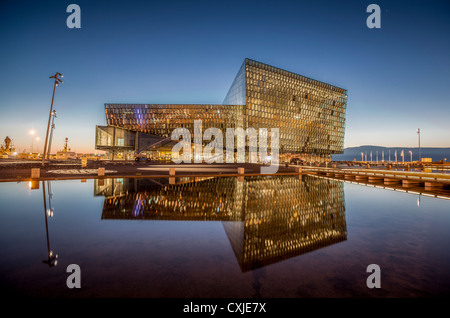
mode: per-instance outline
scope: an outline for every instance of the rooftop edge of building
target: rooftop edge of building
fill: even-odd
[[[245,58],[244,63],[247,65],[251,65],[251,63],[256,63],[267,66],[275,70],[279,71],[283,73],[286,73],[295,77],[300,77],[309,81],[314,81],[331,87],[337,89],[342,90],[342,93],[346,93],[349,91],[348,90],[338,86],[321,81],[290,71],[277,67],[271,65],[267,63],[262,62],[252,59],[248,58]]]
[[[186,103],[104,103],[105,107],[108,105],[126,105],[131,107],[152,106],[245,106],[247,105],[237,104],[206,104]]]

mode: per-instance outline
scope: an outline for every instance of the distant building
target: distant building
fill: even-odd
[[[153,143],[159,142],[157,147],[148,149],[149,156],[159,159],[170,159],[170,152],[175,142],[169,139],[173,130],[177,128],[187,128],[193,137],[194,120],[202,120],[202,134],[207,128],[214,127],[219,128],[224,132],[226,128],[279,128],[280,157],[285,159],[295,156],[322,161],[331,160],[331,154],[343,153],[347,96],[347,90],[253,60],[245,59],[224,100],[222,105],[202,104],[105,104],[105,113],[107,126],[96,126],[96,149],[108,151],[118,158],[130,158],[134,152],[147,147]]]

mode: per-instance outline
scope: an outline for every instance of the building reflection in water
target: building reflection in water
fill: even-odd
[[[287,175],[283,176],[262,177],[254,176],[250,177],[176,178],[176,182],[167,178],[155,179],[146,178],[126,179],[95,179],[95,195],[105,196],[102,219],[212,221],[221,221],[243,272],[264,266],[346,240],[347,234],[343,183],[339,181],[323,179],[304,175],[298,176]]]

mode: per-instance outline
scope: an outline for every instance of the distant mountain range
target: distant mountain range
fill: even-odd
[[[405,162],[410,161],[411,157],[409,151],[412,151],[412,161],[418,160],[419,156],[419,147],[387,147],[364,145],[364,146],[344,148],[344,154],[338,154],[332,155],[332,159],[336,161],[347,160],[352,161],[356,158],[357,161],[361,160],[361,151],[364,155],[364,161],[366,152],[367,154],[367,160],[371,161],[370,154],[372,151],[372,161],[376,161],[377,152],[378,150],[378,160],[381,161],[384,151],[384,159],[386,162],[389,158],[389,150],[391,162],[395,160],[395,151],[397,151],[397,160],[402,161],[401,153],[403,149]],[[439,161],[447,158],[447,162],[450,162],[450,147],[444,148],[421,147],[420,150],[421,154],[421,158],[432,158],[432,161]]]

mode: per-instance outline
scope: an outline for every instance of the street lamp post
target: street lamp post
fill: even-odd
[[[36,141],[37,153],[37,157],[39,160],[39,143],[40,137],[36,137]]]
[[[56,110],[53,110],[52,115],[52,123],[51,127],[50,138],[48,148],[47,155],[47,159],[49,159],[51,149],[52,139],[53,132],[55,128],[54,120],[57,115]]]
[[[29,130],[31,131],[29,132],[31,136],[31,148],[30,153],[33,153],[33,144],[35,131],[32,129],[33,130]]]
[[[53,104],[55,92],[55,88],[60,85],[58,84],[63,82],[59,77],[59,76],[62,77],[64,76],[57,72],[54,76],[50,76],[49,78],[54,78],[54,86],[52,98],[51,106],[49,114],[48,124],[47,129],[45,142],[44,147],[44,151],[42,159],[42,166],[46,165],[45,164],[45,161],[47,146],[51,118],[52,116]]]
[[[421,156],[420,141],[420,129],[419,127],[417,131],[418,137],[419,153],[419,164],[421,161]]]

